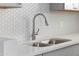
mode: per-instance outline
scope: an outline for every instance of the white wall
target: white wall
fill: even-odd
[[[24,39],[25,39],[25,36],[28,36],[26,38],[30,39],[29,38],[30,35],[29,34],[30,30],[29,32],[30,25],[30,21],[29,23],[30,19],[34,16],[33,15],[36,11],[38,9],[37,4],[22,4],[22,8],[18,8],[8,9],[3,10],[5,9],[0,9],[0,34],[3,35],[7,35],[14,36],[14,35],[18,37],[20,37]]]
[[[54,11],[50,13],[45,13],[48,21],[49,22],[49,26],[48,27],[44,26],[39,27],[42,29],[40,29],[41,31],[39,33],[40,36],[37,37],[41,37],[41,38],[44,37],[48,38],[46,37],[50,38],[48,37],[54,37],[62,35],[72,34],[75,33],[79,33],[79,12],[70,12],[58,11]],[[41,22],[41,21],[40,20],[40,22]],[[44,22],[44,21],[43,20],[43,22]],[[39,39],[40,38],[38,38],[38,39]]]
[[[22,8],[16,8],[12,9],[0,10],[0,34],[3,35],[15,35],[15,36],[23,38],[22,40],[26,39],[27,40],[31,39],[32,27],[32,21],[35,14],[41,12],[45,14],[49,23],[49,27],[44,26],[44,21],[42,17],[38,17],[37,19],[42,19],[40,20],[36,20],[37,23],[36,26],[37,24],[36,28],[37,26],[36,31],[38,27],[41,28],[39,34],[39,35],[43,36],[41,35],[45,36],[45,34],[49,35],[50,37],[50,35],[54,36],[59,35],[67,34],[75,32],[78,32],[78,24],[79,20],[78,19],[79,13],[77,12],[58,12],[52,11],[54,12],[49,12],[49,4],[41,4],[43,3],[39,4],[27,3],[26,4],[22,4]],[[63,25],[63,26],[60,24],[62,21]]]

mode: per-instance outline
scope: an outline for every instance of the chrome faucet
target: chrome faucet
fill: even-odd
[[[40,13],[39,13],[35,15],[33,19],[33,27],[32,36],[32,40],[35,40],[36,39],[36,35],[38,35],[39,29],[39,27],[36,33],[35,32],[35,20],[37,16],[43,16],[45,19],[45,25],[48,26],[48,23],[46,18],[44,14]]]

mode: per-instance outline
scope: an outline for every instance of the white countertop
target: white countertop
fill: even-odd
[[[0,33],[0,40],[5,40],[3,41],[10,40],[16,40],[18,38],[16,36],[12,35],[1,35]]]
[[[20,53],[19,51],[19,55],[21,55],[25,56],[23,55],[30,56],[36,55],[44,53],[51,51],[53,51],[57,49],[63,48],[69,46],[74,45],[79,43],[79,33],[77,34],[73,34],[61,36],[55,37],[51,37],[54,38],[59,38],[68,39],[72,40],[64,43],[63,43],[50,46],[46,47],[33,47],[28,45],[27,43],[33,42],[31,41],[24,43],[22,44],[24,45],[18,45],[20,46],[19,49]],[[49,39],[50,39],[50,38],[49,37]]]
[[[10,34],[10,35],[5,34],[7,35],[1,34],[0,35],[0,40],[6,41],[7,40],[16,40],[20,41],[25,39],[25,37],[24,39],[22,35],[14,35]]]

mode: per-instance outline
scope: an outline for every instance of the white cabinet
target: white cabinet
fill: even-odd
[[[0,38],[0,56],[17,56],[18,55],[18,51],[17,40],[13,39],[15,40],[9,39],[5,38],[7,39]]]
[[[48,52],[43,54],[43,56],[79,56],[79,44],[75,45],[68,47],[60,49],[54,51]]]
[[[18,54],[18,48],[17,44],[18,46],[17,40],[13,39],[15,40],[8,40],[4,41],[4,46],[3,47],[5,48],[3,49],[4,51],[3,50],[4,54],[2,55],[7,56],[17,56]]]
[[[21,3],[0,3],[0,8],[17,8],[21,7]]]
[[[0,56],[3,56],[4,54],[4,41],[2,40],[0,40]]]
[[[79,3],[50,3],[50,8],[51,12],[53,10],[68,10],[75,11],[79,11]]]

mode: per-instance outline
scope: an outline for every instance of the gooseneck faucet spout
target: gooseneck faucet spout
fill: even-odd
[[[38,35],[39,30],[39,28],[35,34],[35,21],[37,16],[43,16],[45,20],[45,25],[48,26],[48,23],[46,18],[44,14],[40,13],[39,13],[35,15],[33,19],[33,27],[32,36],[32,40],[35,40],[36,39],[36,35]]]

